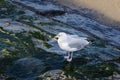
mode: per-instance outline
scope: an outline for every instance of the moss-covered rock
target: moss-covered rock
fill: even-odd
[[[7,1],[5,0],[0,0],[0,18],[10,18],[14,19],[16,16],[17,15],[24,14],[24,11],[20,10],[15,7],[15,5],[13,5]]]
[[[40,74],[42,73],[40,72],[43,72],[46,68],[45,63],[42,61],[36,58],[30,58],[26,57],[28,58],[24,58],[18,59],[18,60],[14,62],[13,66],[10,68],[9,73],[10,75],[18,78],[27,78],[32,77],[32,78]]]
[[[64,72],[65,71],[59,70],[51,70],[49,71],[48,71],[38,77],[36,80],[76,80],[76,79],[69,76],[66,76]]]
[[[106,63],[102,62],[104,63],[99,63],[95,65],[91,65],[80,67],[76,72],[80,75],[84,76],[84,78],[86,78],[87,80],[87,78],[92,79],[103,77],[108,77],[114,74],[112,73],[115,71],[117,71],[117,66],[113,64],[109,63]],[[85,76],[86,76],[87,77],[85,77]]]

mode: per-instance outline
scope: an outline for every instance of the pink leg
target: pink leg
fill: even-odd
[[[72,60],[73,52],[70,52],[69,57],[67,59],[68,62],[71,62]]]

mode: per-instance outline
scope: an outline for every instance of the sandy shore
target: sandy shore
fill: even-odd
[[[72,8],[78,8],[82,6],[82,7],[86,7],[87,8],[92,9],[99,12],[100,13],[111,19],[115,21],[119,21],[120,23],[120,0],[55,0],[63,4]]]

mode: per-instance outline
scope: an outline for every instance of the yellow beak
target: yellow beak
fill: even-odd
[[[58,40],[58,36],[56,36],[52,39],[57,40]]]

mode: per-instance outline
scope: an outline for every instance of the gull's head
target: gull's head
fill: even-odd
[[[58,38],[62,38],[66,37],[67,34],[63,32],[61,32],[57,34],[54,38],[56,40],[60,39]]]

